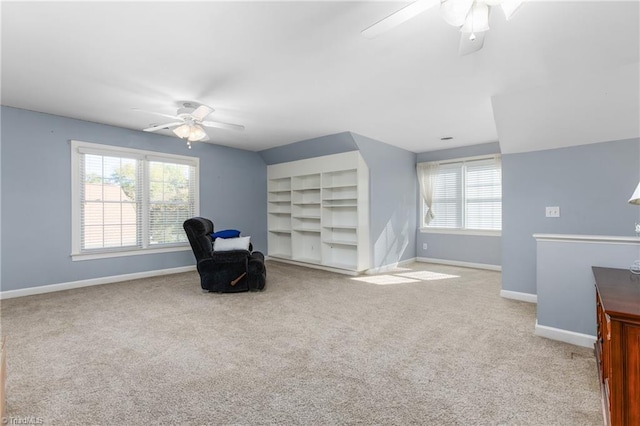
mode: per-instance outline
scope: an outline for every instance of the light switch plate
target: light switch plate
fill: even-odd
[[[546,217],[555,218],[560,217],[560,207],[556,206],[551,206],[553,207],[546,207]]]

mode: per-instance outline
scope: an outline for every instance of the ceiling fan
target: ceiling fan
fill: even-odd
[[[145,112],[173,119],[176,121],[163,124],[155,124],[142,130],[148,132],[153,132],[161,130],[170,129],[179,137],[186,140],[190,150],[191,148],[191,142],[200,141],[208,141],[209,138],[203,127],[207,127],[234,130],[244,130],[244,126],[240,125],[215,121],[204,121],[207,116],[214,112],[214,109],[206,105],[189,102],[183,102],[182,107],[178,109],[176,115],[173,115],[136,109],[138,111]]]
[[[418,0],[412,3],[363,30],[361,34],[368,38],[373,38],[385,32],[427,10],[439,5],[441,15],[447,23],[458,28],[462,32],[459,49],[459,54],[463,56],[479,50],[483,47],[485,34],[489,29],[488,21],[491,8],[500,4],[507,20],[511,19],[525,0]]]

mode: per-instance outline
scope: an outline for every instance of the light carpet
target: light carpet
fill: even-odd
[[[37,418],[50,425],[141,425],[145,424],[218,425],[288,424],[321,425],[359,424],[374,425],[602,425],[594,351],[534,336],[535,305],[501,298],[499,272],[417,263],[387,274],[355,277],[269,261],[267,290],[259,293],[221,294],[202,293],[196,272],[97,286],[1,301],[2,334],[8,337],[8,413],[11,419]]]

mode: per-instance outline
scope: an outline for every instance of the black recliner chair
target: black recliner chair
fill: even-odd
[[[200,276],[202,289],[213,292],[231,292],[256,291],[264,289],[266,282],[266,269],[264,263],[264,256],[260,251],[251,252],[252,246],[247,250],[213,251],[211,234],[214,230],[212,220],[200,217],[195,217],[185,221],[183,225],[197,262],[197,269]]]

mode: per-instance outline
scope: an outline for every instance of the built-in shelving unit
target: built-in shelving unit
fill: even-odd
[[[369,267],[368,169],[359,153],[356,151],[274,165],[268,167],[269,240],[268,255],[273,259],[291,261],[353,273],[363,271]]]

